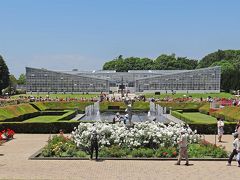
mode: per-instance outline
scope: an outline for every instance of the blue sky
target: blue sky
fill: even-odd
[[[41,0],[37,1],[33,0],[9,0],[0,2],[0,53],[4,58],[8,65],[11,73],[17,76],[25,71],[25,66],[44,68],[55,70],[70,70],[74,68],[81,70],[92,70],[101,69],[103,63],[116,57],[121,54],[125,57],[134,56],[155,58],[163,53],[169,54],[174,53],[178,56],[186,56],[190,58],[201,58],[205,55],[218,49],[239,49],[240,41],[240,12],[239,10],[240,4],[239,0],[166,0]]]

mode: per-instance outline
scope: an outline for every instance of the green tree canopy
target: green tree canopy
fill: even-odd
[[[4,60],[0,54],[0,95],[2,95],[2,90],[7,87],[8,87],[9,83],[9,71],[7,66]]]
[[[20,85],[25,85],[26,83],[26,75],[24,74],[20,74],[19,79],[18,77],[17,83]]]
[[[222,71],[221,78],[221,89],[226,91],[235,90],[239,90],[240,88],[240,50],[219,50],[217,51],[209,54],[202,58],[198,65],[198,68],[202,68],[212,66],[221,66]]]
[[[159,70],[166,70],[187,69],[194,69],[196,68],[198,63],[197,60],[192,60],[185,57],[178,57],[176,58],[174,54],[170,55],[166,55],[164,54],[159,56],[156,60],[153,60],[148,58],[130,57],[124,59],[122,55],[121,55],[117,58],[113,60],[106,62],[103,67],[103,70],[115,70],[118,72],[126,72],[129,70],[148,70],[152,69]]]

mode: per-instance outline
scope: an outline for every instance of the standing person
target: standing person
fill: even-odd
[[[120,122],[121,117],[119,112],[118,111],[113,119],[113,124],[117,123],[115,122]]]
[[[224,131],[224,123],[222,119],[218,118],[217,119],[218,123],[217,121],[218,135],[218,142],[222,142],[222,138]]]
[[[229,158],[228,161],[227,166],[231,166],[231,163],[234,156],[238,154],[237,147],[238,149],[237,144],[239,140],[238,137],[239,136],[236,132],[236,134],[234,134],[233,149],[232,153],[231,153]]]
[[[126,114],[123,121],[124,123],[125,125],[128,120],[128,114]]]
[[[240,167],[240,134],[238,134],[238,138],[236,139],[237,151],[238,154],[237,155],[238,167]]]
[[[181,133],[179,143],[178,141],[179,147],[179,155],[177,163],[174,165],[180,165],[182,159],[184,156],[186,161],[185,165],[188,166],[189,164],[188,154],[187,149],[187,137],[186,130],[182,130]]]
[[[96,160],[98,160],[98,135],[95,127],[94,127],[91,133],[91,141],[90,154],[90,158],[92,161],[94,149],[95,149]],[[92,125],[95,126],[95,124]]]
[[[239,135],[240,133],[240,120],[238,120],[238,122],[235,128],[235,133],[236,131]]]

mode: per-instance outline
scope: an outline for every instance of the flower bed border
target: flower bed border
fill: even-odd
[[[89,160],[89,158],[87,157],[39,157],[43,149],[42,147],[41,149],[36,152],[27,159],[30,160]],[[120,158],[114,157],[100,157],[99,160],[134,160],[151,161],[177,161],[177,158],[155,158],[139,157],[123,158],[125,157]],[[227,158],[189,158],[190,161],[226,161],[229,159]]]

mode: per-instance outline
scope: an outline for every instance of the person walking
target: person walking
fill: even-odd
[[[239,141],[238,138],[238,133],[235,133],[234,136],[233,146],[233,150],[231,154],[230,155],[229,159],[228,160],[227,166],[231,166],[231,163],[234,156],[238,154],[237,147],[237,142]]]
[[[96,160],[98,160],[98,135],[95,127],[94,128],[91,134],[91,142],[90,153],[90,157],[91,161],[93,158],[93,154],[95,149]],[[96,126],[95,125],[94,123],[93,126]]]
[[[217,118],[217,122],[218,136],[218,142],[222,142],[222,138],[224,131],[224,123],[222,119],[221,118]]]
[[[189,164],[187,145],[188,145],[187,141],[187,137],[186,130],[182,130],[181,133],[179,143],[178,141],[179,147],[179,155],[177,163],[174,164],[176,165],[180,165],[182,159],[184,156],[186,161],[185,165],[188,166]]]
[[[238,120],[238,122],[235,128],[235,133],[236,131],[239,135],[240,133],[240,120]]]

